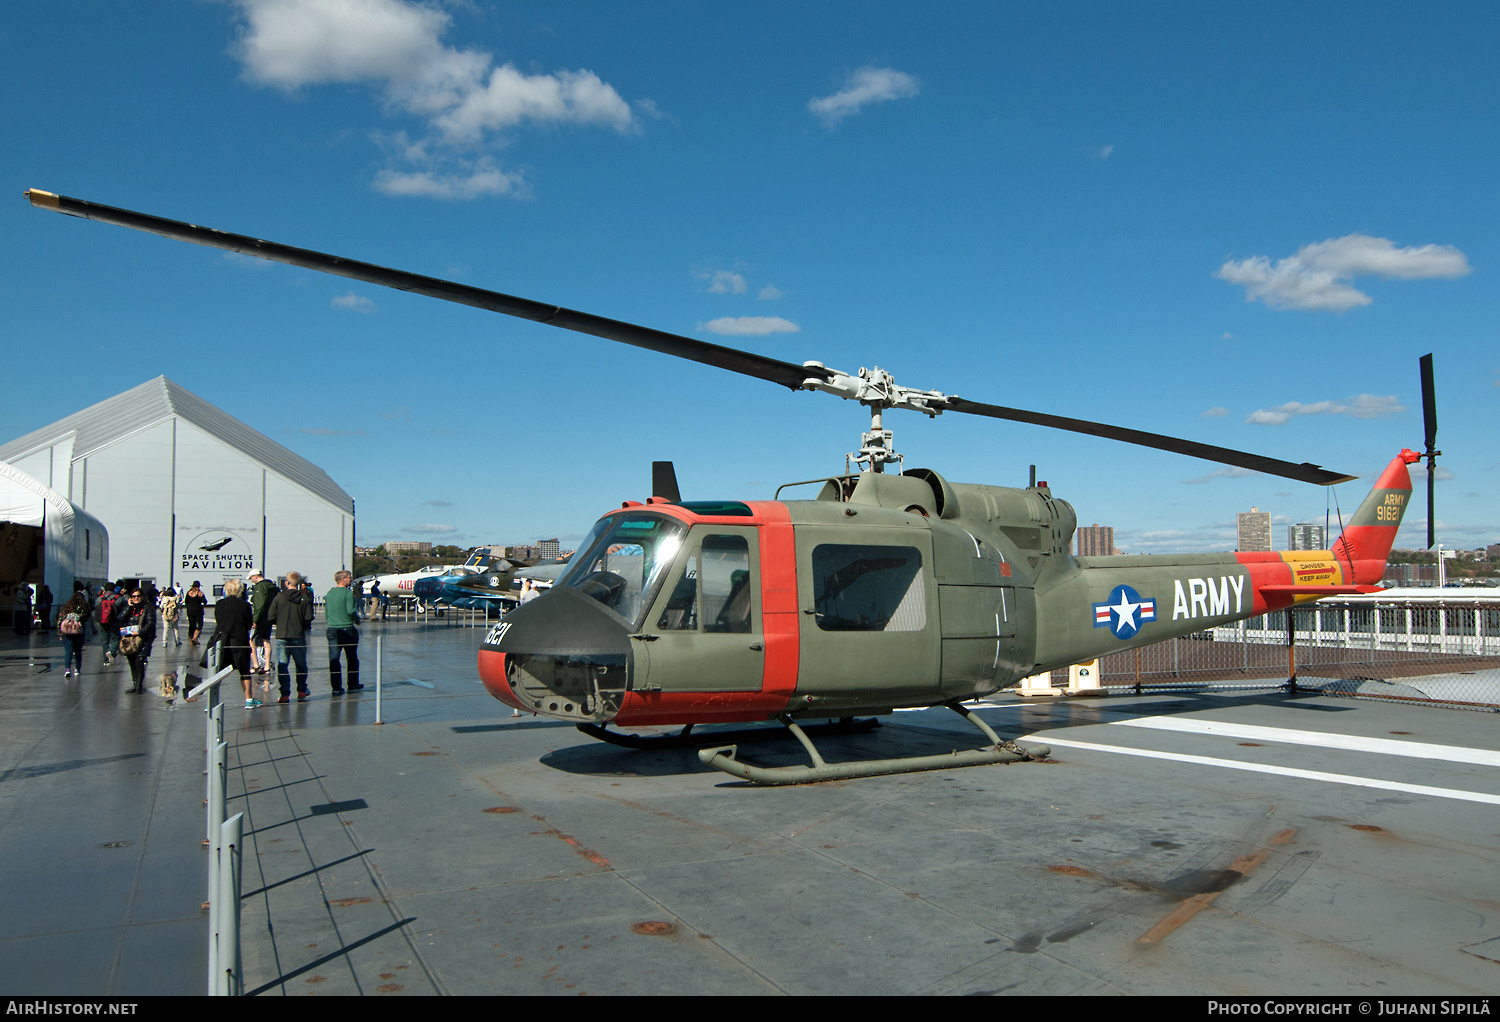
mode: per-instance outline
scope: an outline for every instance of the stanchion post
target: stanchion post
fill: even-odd
[[[217,936],[222,922],[224,906],[220,894],[223,827],[224,815],[225,770],[227,744],[221,741],[214,744],[210,769],[209,794],[209,818],[212,842],[208,867],[207,900],[209,911],[209,958],[208,994],[217,993],[219,983],[217,950],[218,946]]]
[[[221,802],[223,789],[218,783],[216,750],[223,744],[223,705],[211,706],[206,715],[207,725],[206,765],[205,773],[206,781],[205,803],[207,807],[204,846],[212,846],[217,827],[222,823],[222,814],[216,818],[214,806],[217,791]]]
[[[383,636],[376,636],[376,718],[374,724],[379,725],[383,724],[382,713],[382,680],[383,658]]]
[[[240,895],[242,867],[243,814],[238,814],[221,825],[219,842],[218,887],[214,897],[216,927],[213,932],[211,958],[216,964],[212,994],[220,996],[239,996],[243,991],[242,966],[239,937],[240,923]]]

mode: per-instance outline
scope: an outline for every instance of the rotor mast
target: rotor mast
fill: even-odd
[[[905,408],[922,412],[932,418],[940,414],[949,396],[937,391],[922,391],[896,384],[891,373],[879,368],[860,368],[857,376],[829,369],[819,361],[804,362],[805,367],[828,373],[829,377],[811,376],[803,382],[802,389],[823,391],[845,399],[856,400],[871,410],[871,425],[869,431],[862,433],[860,450],[846,455],[846,463],[868,464],[871,472],[882,473],[886,464],[891,462],[902,463],[902,456],[893,449],[893,431],[883,428],[883,412],[889,408]]]

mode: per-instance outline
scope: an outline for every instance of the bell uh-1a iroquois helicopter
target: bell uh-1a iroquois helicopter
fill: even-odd
[[[1412,491],[1408,464],[1428,460],[1429,534],[1436,429],[1430,355],[1422,360],[1427,452],[1404,450],[1390,462],[1331,550],[1077,558],[1069,554],[1077,516],[1044,482],[1018,488],[950,482],[933,470],[884,471],[901,460],[881,419],[887,410],[953,411],[1037,424],[1133,443],[1324,486],[1353,476],[1136,430],[993,405],[901,386],[879,368],[848,375],[815,362],[798,364],[478,288],[33,190],[26,193],[33,205],[528,319],[712,365],[800,390],[818,390],[863,403],[872,414],[860,448],[811,500],[682,501],[669,463],[657,463],[652,496],[603,515],[550,591],[516,609],[489,631],[477,656],[480,679],[493,696],[512,707],[569,721],[590,735],[625,745],[723,742],[726,734],[688,735],[695,724],[781,720],[807,749],[813,766],[764,768],[740,761],[734,745],[700,750],[704,762],[749,781],[775,784],[1011,761],[1047,755],[1046,747],[1005,742],[961,704],[1035,674],[1331,595],[1375,590]],[[901,707],[947,706],[979,726],[992,745],[953,754],[826,764],[798,721],[829,720],[851,728],[857,715],[883,715]],[[681,734],[649,738],[609,731],[606,726],[683,726]]]

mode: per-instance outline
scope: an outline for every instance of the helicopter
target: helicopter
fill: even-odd
[[[1078,516],[1043,480],[1021,488],[953,482],[932,469],[907,469],[882,418],[888,410],[955,412],[1030,423],[1164,450],[1318,485],[1351,481],[1355,476],[1143,431],[997,405],[904,386],[879,367],[847,373],[812,360],[801,365],[563,307],[33,189],[25,193],[34,206],[485,309],[692,360],[798,390],[826,392],[869,408],[870,426],[839,474],[804,482],[819,487],[811,500],[747,500],[683,500],[670,462],[653,464],[652,495],[603,514],[549,590],[512,611],[486,633],[476,659],[481,682],[495,698],[515,709],[574,723],[584,734],[629,747],[700,744],[703,763],[755,784],[783,784],[1045,758],[1046,745],[1005,741],[963,704],[1044,672],[1334,595],[1375,592],[1413,490],[1408,466],[1426,459],[1431,547],[1436,420],[1431,354],[1421,360],[1426,453],[1403,449],[1391,460],[1330,550],[1084,557],[1069,553]],[[898,708],[949,707],[984,733],[988,746],[946,754],[828,764],[808,736],[813,730],[861,730]],[[811,765],[766,767],[742,760],[723,732],[691,735],[695,725],[779,721],[806,748]],[[677,735],[642,737],[608,727],[682,727]]]

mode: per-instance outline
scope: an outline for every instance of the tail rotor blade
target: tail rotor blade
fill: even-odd
[[[1437,421],[1433,364],[1433,356],[1430,352],[1419,360],[1420,367],[1426,450],[1429,454],[1436,453],[1433,449],[1435,444],[1437,431]]]
[[[652,466],[652,482],[651,495],[665,498],[672,503],[681,503],[681,497],[673,463],[669,461],[653,461]]]
[[[1427,517],[1428,525],[1427,548],[1431,549],[1435,544],[1435,460],[1441,452],[1435,449],[1437,429],[1436,403],[1432,353],[1428,353],[1419,359],[1422,394],[1424,425],[1425,458],[1427,462],[1427,484],[1428,500]]]

